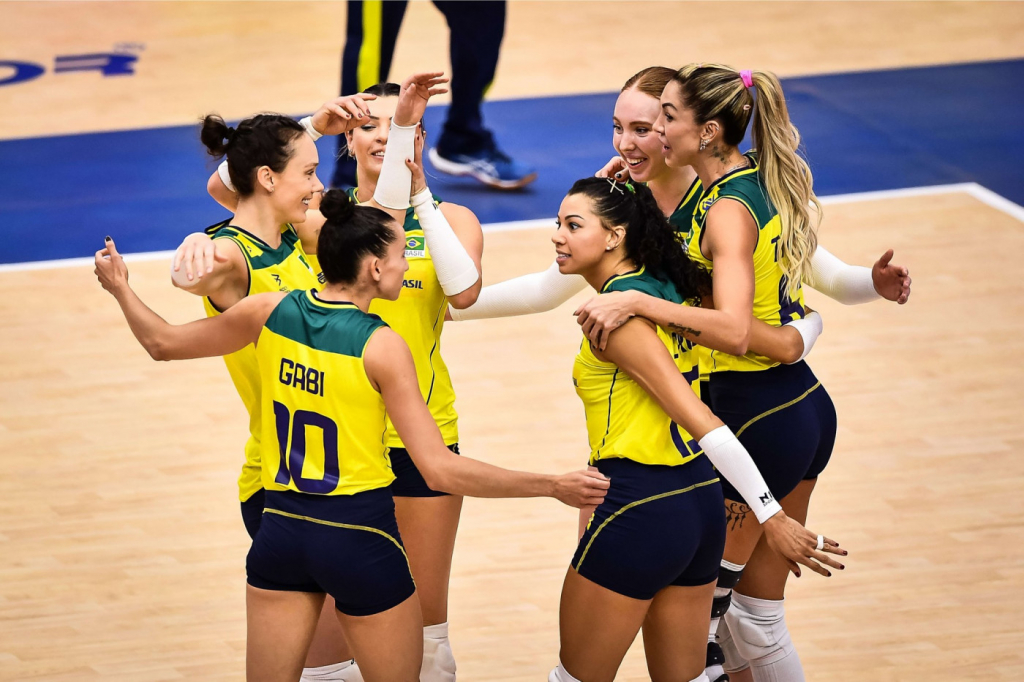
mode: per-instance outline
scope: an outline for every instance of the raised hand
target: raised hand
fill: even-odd
[[[610,484],[610,480],[598,471],[584,470],[569,473],[556,477],[554,497],[568,506],[579,508],[591,506],[595,507],[603,501]]]
[[[875,290],[881,296],[890,301],[894,301],[901,305],[908,301],[911,290],[911,279],[908,268],[890,263],[894,253],[893,249],[888,249],[872,267],[872,278]]]
[[[771,548],[786,560],[790,570],[798,577],[802,574],[799,563],[824,576],[831,577],[831,572],[823,564],[842,571],[846,567],[828,555],[847,556],[848,552],[840,548],[837,542],[826,537],[817,535],[783,512],[779,512],[767,520],[763,525],[766,540]]]
[[[418,125],[416,134],[413,160],[406,159],[405,163],[412,175],[410,197],[414,196],[426,189],[427,185],[423,168],[422,158],[422,154],[425,144],[426,132],[421,125]]]
[[[401,84],[401,91],[393,120],[396,125],[405,127],[410,126],[421,121],[428,101],[431,96],[448,92],[447,88],[437,87],[449,81],[441,72],[413,74]]]
[[[325,103],[312,116],[312,125],[315,130],[324,135],[339,135],[364,124],[368,119],[370,114],[367,102],[374,100],[377,96],[366,93],[357,93],[357,94],[334,99]]]
[[[95,253],[95,266],[94,273],[103,288],[115,296],[121,289],[127,286],[128,278],[128,271],[123,259],[116,249],[115,242],[108,235],[105,239],[105,247]]]

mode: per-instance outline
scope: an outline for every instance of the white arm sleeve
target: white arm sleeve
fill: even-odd
[[[480,277],[474,261],[465,249],[442,212],[434,202],[429,189],[424,189],[412,198],[412,203],[423,231],[426,244],[436,272],[439,283],[446,296],[454,296],[472,287]]]
[[[219,165],[217,169],[218,176],[219,176],[226,188],[232,192],[237,192],[231,180],[228,165],[228,160],[225,158]]]
[[[713,430],[700,439],[699,444],[714,466],[742,496],[744,501],[762,524],[782,509],[780,505],[774,498],[749,454],[728,427],[724,425]]]
[[[549,311],[567,301],[588,286],[585,279],[579,275],[564,275],[559,272],[557,263],[553,263],[548,269],[542,272],[530,274],[484,287],[473,305],[465,309],[448,309],[454,320],[469,320],[516,316]]]
[[[804,283],[844,305],[853,305],[869,302],[880,298],[874,287],[871,268],[848,265],[819,245],[811,259],[811,277]]]
[[[380,173],[373,197],[380,206],[396,210],[404,210],[409,207],[412,178],[411,173],[404,160],[414,158],[417,123],[410,126],[399,126],[392,122]]]
[[[800,357],[797,361],[787,364],[795,364],[805,359],[810,353],[816,341],[823,331],[823,321],[820,315],[815,310],[804,318],[791,321],[783,325],[792,327],[798,331],[802,338],[803,342],[803,351]]]

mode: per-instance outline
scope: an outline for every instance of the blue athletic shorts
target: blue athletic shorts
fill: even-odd
[[[803,480],[815,479],[825,468],[831,456],[836,436],[837,420],[835,408],[827,392],[804,361],[791,365],[780,365],[764,371],[711,373],[709,384],[711,410],[734,432],[751,456],[776,499],[781,500]],[[722,477],[722,487],[726,499],[742,502],[742,496]]]
[[[254,539],[259,529],[262,519],[265,502],[265,490],[261,488],[249,498],[241,503],[241,514],[245,528],[251,539]]]
[[[389,454],[393,473],[396,477],[391,486],[392,494],[397,497],[430,497],[447,496],[449,493],[434,490],[429,487],[406,449],[402,448],[389,448]],[[448,445],[448,449],[459,455],[459,444]]]
[[[258,589],[326,593],[334,597],[339,611],[352,616],[372,615],[389,609],[405,601],[415,592],[415,586],[394,515],[394,503],[389,487],[350,495],[327,496],[293,492],[266,491],[266,506],[261,524],[248,555],[246,565],[248,583]]]
[[[722,491],[715,471],[704,455],[678,466],[658,466],[641,464],[627,459],[600,460],[596,467],[612,481],[606,498],[594,513],[573,557],[572,566],[581,576],[603,587],[631,598],[649,600],[668,585],[697,586],[716,581],[724,550],[726,530]]]

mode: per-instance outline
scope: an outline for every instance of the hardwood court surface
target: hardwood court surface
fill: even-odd
[[[1024,672],[1018,615],[1024,608],[1024,505],[1017,491],[1024,469],[1018,410],[1024,402],[1024,367],[1020,361],[1024,292],[1018,273],[1024,254],[1024,230],[1019,222],[961,193],[828,206],[823,243],[850,262],[869,263],[888,245],[911,267],[915,283],[910,305],[840,306],[812,292],[808,303],[823,312],[826,330],[810,361],[837,404],[841,424],[835,454],[817,489],[809,525],[836,537],[851,551],[847,571],[828,580],[809,574],[791,584],[788,620],[811,680],[1021,680]],[[244,535],[233,493],[246,428],[243,412],[220,360],[154,364],[135,342],[112,299],[98,287],[88,266],[56,270],[1,273],[0,398],[0,622],[0,680],[240,680],[244,666]],[[557,658],[557,595],[575,540],[574,511],[547,500],[467,501],[455,557],[451,594],[452,639],[463,680],[542,680]],[[568,304],[543,316],[449,324],[443,350],[457,388],[464,454],[506,466],[555,472],[580,466],[586,458],[585,426],[569,374],[580,336]],[[552,257],[546,229],[488,234],[484,265],[488,283],[545,267]],[[173,322],[201,316],[199,301],[168,286],[165,261],[131,264],[132,283],[147,302]],[[622,667],[620,680],[646,679],[639,641]]]

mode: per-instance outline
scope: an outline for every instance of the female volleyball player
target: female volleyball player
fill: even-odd
[[[385,410],[426,479],[435,488],[481,497],[549,496],[574,506],[601,502],[609,483],[602,475],[590,471],[554,476],[509,471],[455,455],[447,447],[420,393],[414,360],[404,340],[368,309],[373,298],[397,299],[407,272],[405,233],[387,213],[371,207],[358,207],[342,192],[328,192],[320,206],[326,218],[317,243],[326,284],[321,291],[272,292],[247,297],[221,315],[178,326],[169,325],[143,304],[128,286],[128,272],[111,239],[94,257],[99,282],[117,299],[135,336],[154,358],[166,360],[225,355],[254,345],[261,384],[261,479],[266,491],[264,517],[247,559],[248,680],[291,682],[297,680],[327,592],[334,597],[339,621],[367,682],[412,682],[420,679],[423,646],[421,609],[396,522],[390,485],[394,479],[384,442]]]
[[[316,250],[316,228],[305,223],[308,204],[318,199],[323,187],[315,174],[319,156],[307,131],[344,132],[357,122],[370,96],[363,95],[330,101],[302,123],[280,115],[259,115],[243,121],[235,128],[230,128],[217,116],[207,116],[200,135],[212,156],[227,155],[224,170],[237,188],[234,216],[198,235],[210,248],[194,257],[196,237],[187,238],[176,254],[171,278],[175,285],[202,297],[207,314],[215,317],[251,295],[263,292],[312,289],[319,284],[309,256]],[[249,438],[245,448],[245,460],[239,480],[239,495],[244,524],[251,537],[255,536],[262,518],[264,494],[260,478],[260,382],[254,347],[249,346],[224,358],[232,379],[249,415]],[[344,680],[354,682],[360,679],[329,603],[311,650],[304,679],[314,681]]]
[[[407,80],[402,86],[379,83],[366,91],[373,97],[359,125],[346,132],[348,150],[357,160],[358,187],[348,191],[354,200],[384,207],[404,225],[410,269],[398,300],[375,300],[370,311],[384,319],[409,345],[415,359],[421,391],[449,448],[458,453],[458,435],[454,388],[440,349],[445,312],[450,304],[457,308],[471,305],[479,292],[483,238],[479,221],[468,208],[445,202],[435,210],[422,173],[422,134],[416,130],[430,95],[443,90],[434,87],[445,80],[438,74],[424,74],[430,81]],[[388,425],[387,442],[396,479],[391,489],[396,499],[396,513],[420,595],[424,619],[424,659],[423,680],[427,682],[453,682],[456,668],[448,635],[448,585],[462,498],[431,489],[418,471],[393,426]],[[216,173],[208,183],[214,198],[230,209],[238,199]],[[410,206],[410,172],[404,161],[414,157],[417,171],[416,206]],[[209,239],[196,235],[193,259],[208,259]],[[311,209],[303,227],[315,233],[325,218]],[[387,167],[394,177],[391,182],[383,180]],[[400,141],[401,149],[392,149]]]
[[[697,398],[698,365],[693,343],[676,331],[635,318],[612,334],[604,351],[595,348],[584,338],[573,371],[573,382],[585,408],[592,464],[610,478],[610,490],[591,518],[564,580],[560,613],[561,661],[549,678],[554,682],[613,680],[622,659],[642,625],[649,673],[654,680],[704,680],[707,631],[725,538],[722,491],[712,464],[737,488],[765,528],[767,540],[786,562],[802,563],[823,574],[828,572],[815,562],[842,568],[828,553],[845,554],[834,542],[816,536],[784,513],[734,434]],[[696,305],[712,286],[706,271],[689,259],[648,189],[597,178],[578,180],[562,203],[553,240],[561,273],[581,275],[596,291],[643,291],[670,306]]]
[[[804,362],[785,366],[749,350],[750,315],[774,326],[803,315],[802,282],[810,280],[820,212],[808,166],[797,154],[799,135],[789,119],[780,84],[771,73],[742,71],[715,65],[691,65],[681,69],[663,91],[657,128],[666,163],[671,167],[693,166],[703,187],[687,242],[690,257],[712,271],[714,309],[678,308],[636,292],[606,297],[581,308],[580,319],[589,338],[600,347],[605,333],[633,315],[641,315],[711,349],[701,356],[701,371],[709,373],[709,404],[746,446],[774,495],[793,518],[804,522],[814,484],[831,455],[836,429],[836,413],[828,394]],[[726,618],[731,639],[726,641],[726,670],[738,671],[750,663],[753,680],[803,680],[802,667],[785,626],[783,600],[789,565],[769,549],[756,522],[734,488],[724,484],[729,530],[715,614],[728,610],[731,590],[737,588]],[[752,117],[756,157],[742,154],[737,148]]]

